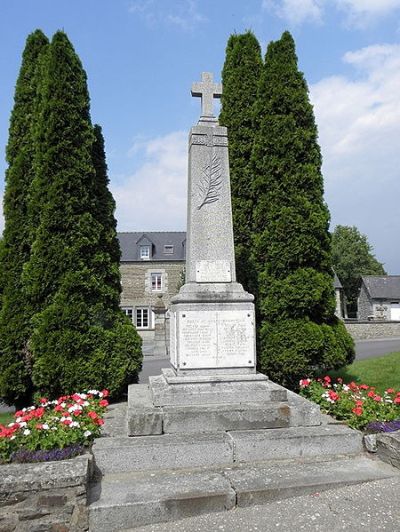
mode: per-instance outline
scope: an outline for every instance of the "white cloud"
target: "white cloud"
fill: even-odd
[[[320,23],[322,20],[322,7],[325,0],[263,0],[262,5],[263,9],[271,9],[281,18],[288,21],[292,26],[296,26],[304,22],[309,21]]]
[[[341,76],[327,77],[311,87],[311,96],[315,109],[324,159],[324,172],[328,203],[331,208],[334,222],[357,226],[370,237],[374,243],[378,258],[386,255],[389,268],[396,273],[400,273],[400,265],[396,262],[394,245],[400,225],[400,212],[398,208],[398,198],[400,194],[400,182],[398,175],[400,160],[398,144],[400,136],[400,102],[398,90],[400,83],[400,45],[375,45],[345,54],[344,61],[359,71],[356,80]]]
[[[391,12],[400,8],[400,0],[334,0],[338,8],[342,10],[346,13],[348,22],[352,25],[362,27],[366,26],[373,22],[378,17],[386,16]]]
[[[372,23],[379,17],[383,17],[400,8],[400,0],[262,0],[262,8],[274,11],[279,17],[285,20],[292,26],[296,26],[306,22],[321,23],[326,10],[329,6],[337,8],[345,14],[346,21],[350,26],[361,27],[365,27]]]
[[[123,181],[119,178],[119,184],[110,186],[117,204],[116,215],[118,222],[118,229],[134,231],[147,230],[184,230],[186,226],[187,154],[187,133],[179,131],[146,141],[140,140],[130,149],[130,154],[144,156],[144,162],[133,174],[126,177]]]
[[[171,7],[171,3],[164,0],[131,0],[128,10],[131,13],[142,18],[148,25],[153,27],[165,23],[178,27],[184,31],[191,31],[200,23],[206,22],[207,18],[199,12],[197,0],[182,0]]]

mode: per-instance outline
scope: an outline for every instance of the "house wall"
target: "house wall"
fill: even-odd
[[[384,321],[375,321],[359,322],[355,321],[353,322],[345,322],[346,328],[354,340],[362,340],[397,337],[400,337],[400,322]]]
[[[366,285],[362,284],[359,295],[358,300],[358,309],[357,316],[359,320],[368,320],[368,317],[373,314],[373,309],[372,304],[365,286]]]
[[[121,307],[132,307],[133,311],[137,307],[153,307],[158,300],[158,296],[162,294],[162,300],[166,308],[169,308],[171,297],[177,294],[182,283],[182,271],[184,267],[184,261],[144,261],[140,262],[126,262],[120,264],[122,290],[121,299]],[[153,314],[151,326],[146,329],[137,328],[139,333],[143,339],[144,345],[144,354],[153,354],[152,350],[155,334],[155,318]],[[161,273],[163,280],[161,291],[153,291],[151,285],[151,273]]]

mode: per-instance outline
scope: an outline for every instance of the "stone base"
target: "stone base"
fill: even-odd
[[[318,406],[272,382],[264,374],[220,375],[205,376],[198,375],[184,376],[178,375],[171,369],[163,369],[161,375],[149,378],[149,385],[130,385],[128,395],[127,427],[129,436],[138,436],[182,433],[205,433],[238,430],[249,430],[322,425],[324,421]]]

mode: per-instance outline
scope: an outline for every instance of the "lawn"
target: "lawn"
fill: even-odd
[[[370,386],[375,386],[380,393],[389,388],[400,390],[400,352],[396,352],[390,354],[375,358],[358,361],[340,370],[328,373],[333,378],[341,377],[347,383],[353,381],[359,384],[364,383]]]
[[[13,414],[11,413],[0,413],[0,424],[6,425],[13,421]]]

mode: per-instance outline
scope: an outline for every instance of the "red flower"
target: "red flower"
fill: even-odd
[[[369,386],[365,384],[361,384],[359,387],[360,389],[365,390],[369,389]]]
[[[343,379],[339,377],[337,379],[337,383],[342,384],[343,384]]]
[[[391,394],[395,393],[395,390],[393,388],[389,388],[385,391],[389,394]]]
[[[352,411],[355,415],[360,416],[362,415],[363,411],[361,407],[359,406],[358,406],[354,408],[353,407]]]
[[[62,421],[63,424],[68,426],[69,425],[73,422],[69,419],[66,419]]]
[[[362,400],[358,400],[355,402],[356,406],[363,406],[363,402]]]
[[[301,379],[299,383],[300,385],[300,386],[304,388],[309,386],[311,382],[311,379],[302,379],[302,381]]]
[[[45,409],[42,407],[38,407],[36,410],[32,411],[32,416],[36,418],[38,418],[42,417],[45,412]]]
[[[43,404],[47,403],[48,401],[48,399],[46,398],[40,398],[40,403]]]
[[[37,423],[39,424],[36,424],[35,428],[39,430],[42,429],[43,429],[43,424],[41,423]]]
[[[63,411],[63,406],[62,408],[61,404],[57,404],[59,405],[55,406],[54,411],[59,412]]]
[[[95,421],[96,424],[98,425],[102,425],[104,424],[104,420],[100,418],[97,418]]]
[[[382,400],[381,396],[377,395],[374,397],[374,399],[376,402],[380,402]]]
[[[92,419],[94,420],[98,418],[98,416],[96,412],[92,411],[89,411],[87,415]]]
[[[107,407],[109,404],[107,400],[103,399],[100,401],[99,402],[99,406],[103,407]]]
[[[82,411],[80,410],[74,410],[73,413],[74,416],[78,416],[82,414]]]
[[[329,396],[331,400],[335,401],[339,400],[339,395],[335,392],[331,390],[327,393],[329,393]]]
[[[396,404],[400,404],[400,396],[399,396],[395,398],[393,402]]]
[[[22,417],[24,414],[25,413],[21,410],[17,411],[16,411],[14,415],[15,418]]]
[[[104,398],[108,397],[109,395],[109,391],[107,389],[103,389],[101,393],[102,393]]]
[[[371,391],[367,393],[368,397],[374,398],[375,396],[375,392],[373,391]]]

